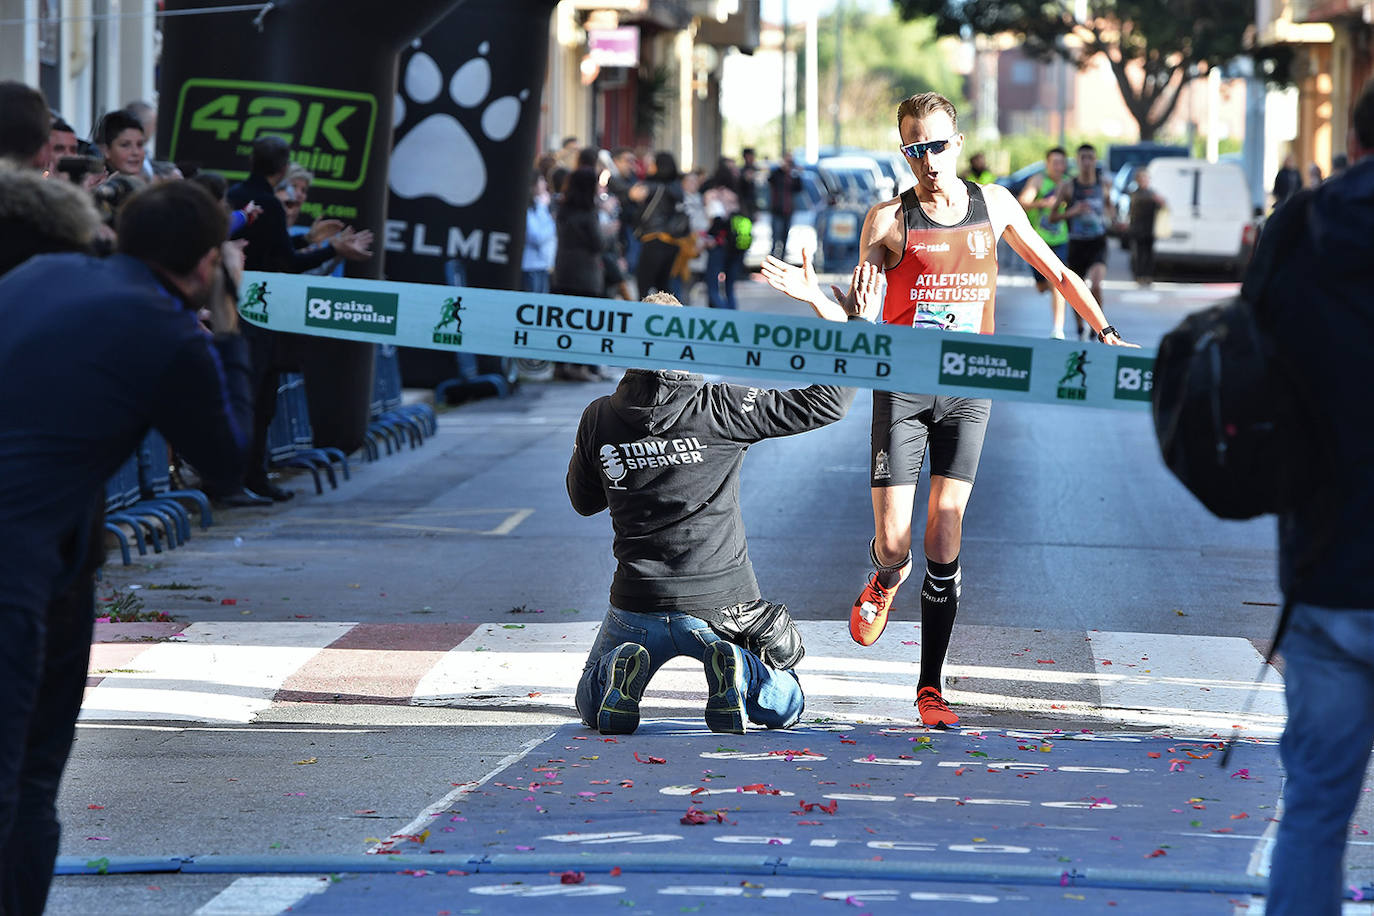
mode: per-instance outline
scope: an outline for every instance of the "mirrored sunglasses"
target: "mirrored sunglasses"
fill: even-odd
[[[900,151],[906,156],[913,159],[920,159],[927,154],[942,154],[954,138],[950,137],[946,139],[906,144],[899,147]]]

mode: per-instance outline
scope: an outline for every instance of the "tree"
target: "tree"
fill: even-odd
[[[939,46],[933,25],[929,20],[904,21],[894,11],[873,12],[851,7],[846,10],[837,7],[843,29],[841,61],[837,61],[834,12],[820,18],[818,29],[818,70],[822,124],[829,123],[833,113],[836,64],[842,65],[842,93],[837,105],[846,145],[893,149],[897,143],[895,113],[898,102],[908,95],[929,90],[938,91],[962,106],[963,82],[952,57]],[[822,141],[829,142],[829,129],[822,128]]]
[[[1107,57],[1127,108],[1138,123],[1141,140],[1151,140],[1173,112],[1183,86],[1207,70],[1246,52],[1245,34],[1254,21],[1254,0],[1006,0],[893,0],[906,18],[932,16],[939,34],[954,35],[1011,33],[1019,37],[1027,54],[1044,59],[1058,54],[1081,68],[1098,53]]]

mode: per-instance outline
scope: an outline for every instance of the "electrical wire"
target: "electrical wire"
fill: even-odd
[[[247,12],[260,13],[274,6],[271,2],[215,7],[208,7],[179,10],[157,10],[149,12],[116,13],[80,16],[60,16],[49,18],[39,17],[11,19],[0,19],[0,27],[17,25],[42,24],[59,24],[63,22],[96,22],[146,18],[150,17],[161,18],[228,13]]]

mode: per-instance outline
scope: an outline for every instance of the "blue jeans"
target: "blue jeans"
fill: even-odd
[[[705,272],[705,278],[709,305],[713,308],[738,309],[735,294],[735,284],[738,278],[742,258],[725,246],[718,246],[709,250]],[[723,290],[720,277],[724,273]]]
[[[550,272],[546,270],[522,270],[522,285],[523,291],[546,295],[550,290]]]
[[[609,607],[599,634],[589,653],[576,692],[576,704],[584,724],[594,728],[598,711],[606,686],[609,669],[609,652],[622,643],[636,643],[646,648],[650,655],[649,679],[665,662],[683,654],[703,662],[708,648],[722,638],[702,619],[686,613],[636,613]],[[794,671],[769,668],[758,656],[741,648],[747,667],[745,712],[752,723],[770,728],[786,728],[798,722],[804,707],[803,693]]]
[[[1286,774],[1283,811],[1272,861],[1266,912],[1269,916],[1339,914],[1345,884],[1343,858],[1349,822],[1360,795],[1374,737],[1374,610],[1331,609],[1296,603],[1280,647],[1285,660],[1285,692],[1289,714],[1279,749]]]

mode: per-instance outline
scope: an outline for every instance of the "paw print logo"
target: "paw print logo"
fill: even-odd
[[[489,101],[492,90],[491,66],[487,58],[491,45],[484,41],[479,47],[477,56],[460,65],[446,84],[439,64],[428,53],[416,52],[408,61],[395,106],[394,128],[399,128],[406,118],[408,105],[429,106],[439,102],[444,93],[457,109],[452,113],[438,111],[427,115],[396,141],[390,163],[389,185],[394,194],[407,200],[431,195],[454,207],[465,207],[481,199],[487,187],[487,171],[482,141],[495,144],[509,139],[517,127],[529,90],[521,91],[518,96],[505,96]],[[455,115],[468,111],[481,111],[467,127]]]

